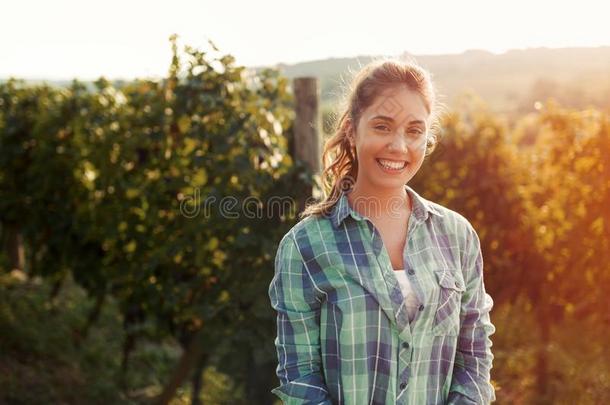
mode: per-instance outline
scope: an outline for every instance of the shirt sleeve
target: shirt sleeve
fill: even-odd
[[[316,296],[314,286],[293,236],[289,233],[280,241],[275,260],[275,272],[269,288],[269,295],[273,309],[277,312],[277,336],[275,340],[278,362],[276,372],[281,384],[270,392],[276,395],[286,404],[314,404],[333,405],[326,386],[321,368],[320,341],[320,301]]]
[[[483,276],[483,261],[479,238],[472,226],[468,223],[467,242],[462,269],[466,285],[466,289],[462,297],[460,318],[461,323],[451,386],[447,404],[454,405],[488,404],[496,400],[495,390],[490,381],[490,373],[494,356],[491,351],[492,342],[489,336],[495,332],[495,326],[491,323],[489,313],[494,304],[492,297],[486,293]]]

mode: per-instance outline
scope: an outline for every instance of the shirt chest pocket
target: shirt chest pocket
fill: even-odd
[[[434,335],[458,335],[460,327],[460,313],[461,301],[465,288],[463,280],[454,273],[458,270],[442,268],[434,270],[435,280],[439,289],[438,301],[434,315],[432,331]]]

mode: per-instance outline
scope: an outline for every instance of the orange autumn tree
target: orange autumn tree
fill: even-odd
[[[610,116],[595,110],[574,111],[562,108],[550,101],[535,119],[530,131],[535,143],[529,150],[526,163],[530,169],[531,177],[528,187],[527,215],[535,232],[535,247],[542,258],[537,272],[545,277],[539,281],[534,299],[541,340],[538,355],[536,371],[540,393],[550,399],[573,394],[592,403],[607,401],[610,383],[604,373],[604,364],[610,356],[603,339],[609,326],[607,290],[610,285],[610,166]],[[567,392],[567,386],[578,391]],[[582,346],[583,338],[588,342]]]

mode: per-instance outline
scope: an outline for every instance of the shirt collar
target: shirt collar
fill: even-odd
[[[443,217],[443,215],[437,208],[433,206],[431,202],[422,197],[412,189],[409,185],[405,185],[405,189],[411,198],[412,204],[412,213],[418,222],[422,222],[427,220],[431,213]],[[356,211],[352,209],[347,198],[348,191],[342,191],[338,200],[333,207],[330,213],[330,219],[334,227],[338,228],[346,217],[351,216],[357,220],[361,220],[365,218]]]

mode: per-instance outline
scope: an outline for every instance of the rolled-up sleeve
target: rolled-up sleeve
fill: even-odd
[[[462,269],[466,286],[466,290],[463,295],[461,305],[461,324],[451,386],[447,404],[454,405],[487,404],[496,400],[495,390],[490,381],[490,373],[494,356],[491,351],[492,343],[490,337],[495,331],[495,327],[491,322],[489,313],[494,305],[492,297],[486,293],[483,275],[483,261],[479,239],[474,229],[468,223],[467,234],[467,242],[463,257],[463,265]]]
[[[275,342],[278,360],[278,365],[276,371],[281,385],[271,391],[286,404],[332,404],[321,370],[320,339],[320,300],[316,297],[315,288],[292,234],[288,233],[279,244],[275,260],[275,272],[268,291],[272,307],[277,313],[277,335]]]

